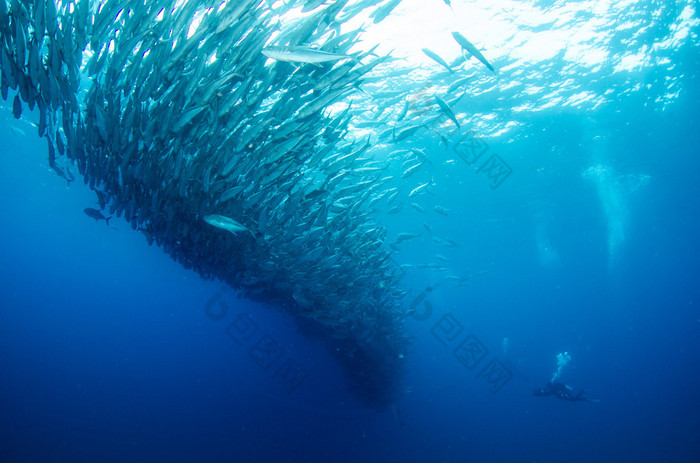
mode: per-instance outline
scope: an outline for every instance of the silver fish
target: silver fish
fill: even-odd
[[[289,47],[291,48],[273,47],[268,47],[263,49],[261,53],[269,58],[279,61],[298,63],[304,63],[315,64],[352,58],[350,56],[342,54],[332,53],[304,46]]]
[[[235,220],[221,215],[213,214],[203,216],[203,220],[207,223],[215,227],[228,231],[234,235],[242,231],[248,232],[252,234],[250,230]]]
[[[468,40],[460,33],[455,31],[452,34],[454,38],[462,48],[470,53],[474,56],[480,61],[490,70],[494,73],[496,73],[494,68],[477,48]]]

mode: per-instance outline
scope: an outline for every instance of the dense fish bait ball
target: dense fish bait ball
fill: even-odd
[[[271,2],[259,0],[216,1],[106,2],[38,0],[32,3],[0,0],[0,68],[3,99],[13,98],[13,115],[21,118],[23,102],[38,109],[38,135],[47,138],[50,167],[71,183],[71,166],[57,162],[64,155],[97,195],[102,212],[88,207],[85,213],[100,221],[119,215],[186,267],[207,278],[220,278],[252,299],[269,303],[295,315],[311,331],[322,337],[344,365],[353,391],[368,404],[380,406],[390,404],[401,374],[401,361],[407,342],[401,323],[406,314],[401,307],[400,270],[393,264],[384,229],[374,220],[372,205],[396,195],[371,154],[371,139],[356,141],[348,129],[353,111],[334,114],[326,109],[356,92],[366,74],[388,59],[369,52],[348,54],[361,30],[340,33],[340,24],[369,9],[374,22],[382,21],[400,1]],[[277,30],[279,16],[300,5],[310,14],[287,29]],[[409,125],[394,132],[395,141],[407,138],[421,127]],[[445,111],[450,111],[447,102],[439,101]]]

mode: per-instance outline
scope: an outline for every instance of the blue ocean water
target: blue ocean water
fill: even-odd
[[[700,371],[700,312],[698,308],[700,165],[697,155],[700,58],[696,24],[689,37],[669,53],[673,66],[645,68],[604,79],[581,75],[581,87],[598,95],[638,83],[634,91],[616,93],[598,105],[554,105],[549,109],[517,112],[511,109],[532,104],[535,86],[556,87],[568,61],[560,55],[553,58],[551,70],[526,83],[532,92],[491,91],[460,111],[493,112],[500,123],[518,122],[516,130],[487,137],[488,150],[507,162],[513,172],[498,186],[425,133],[425,151],[441,162],[420,181],[437,180],[426,203],[450,210],[447,217],[409,212],[384,218],[389,230],[420,232],[453,239],[461,246],[442,250],[452,273],[470,276],[464,285],[441,283],[438,274],[408,271],[403,282],[409,292],[405,305],[426,294],[406,326],[413,340],[406,355],[401,394],[388,410],[367,409],[349,392],[344,372],[320,341],[306,335],[286,314],[236,296],[234,291],[184,269],[119,218],[107,225],[87,217],[82,209],[95,206],[95,194],[77,180],[70,187],[47,166],[45,141],[36,137],[31,117],[14,122],[10,107],[2,107],[0,172],[0,460],[4,462],[244,461],[519,462],[664,461],[695,462],[700,454]],[[599,402],[571,402],[533,395],[557,370],[557,353],[572,355],[559,379]],[[396,254],[400,263],[428,262],[436,252],[422,241],[411,241]],[[663,41],[675,16],[669,12],[639,40],[650,44]],[[274,366],[263,363],[253,348],[268,339],[283,349]],[[295,382],[280,374],[279,365],[293,361],[304,374]],[[500,71],[499,81],[516,80],[517,69]],[[488,366],[502,368],[503,377],[494,376]]]

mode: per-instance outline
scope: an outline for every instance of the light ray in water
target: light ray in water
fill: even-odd
[[[643,174],[617,174],[612,167],[602,164],[597,164],[586,169],[582,174],[584,178],[595,185],[607,224],[607,238],[609,265],[613,265],[617,253],[625,241],[629,216],[629,196],[649,182],[650,176]]]

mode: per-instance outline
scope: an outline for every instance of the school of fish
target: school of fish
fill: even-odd
[[[446,117],[460,128],[452,108],[463,95],[434,95],[431,114],[409,108],[408,94],[383,90],[371,95],[376,109],[370,118],[355,102],[368,98],[359,92],[377,71],[395,59],[369,51],[351,52],[363,29],[341,31],[341,25],[362,14],[375,24],[389,16],[401,0],[235,0],[223,1],[165,0],[157,2],[140,0],[0,0],[0,65],[2,98],[10,102],[16,119],[28,114],[36,120],[37,134],[47,140],[49,166],[70,183],[75,169],[96,194],[100,209],[85,209],[91,218],[121,217],[183,265],[206,278],[219,278],[248,297],[290,312],[322,338],[347,369],[351,389],[368,404],[389,404],[398,386],[408,339],[402,326],[408,312],[402,305],[401,268],[391,259],[396,245],[421,235],[403,232],[391,245],[374,212],[401,208],[400,194],[420,211],[418,199],[434,182],[398,188],[430,159],[417,146],[394,150],[390,156],[377,156],[378,143],[399,145],[429,127],[436,118]],[[454,33],[455,40],[493,72],[494,68],[460,33]],[[452,73],[467,57],[450,64],[426,48],[424,54]],[[295,8],[303,14],[291,22],[279,19]],[[353,131],[363,125],[372,129],[369,135],[357,136]],[[436,205],[435,212],[446,216],[447,210]],[[392,115],[378,120],[387,107]],[[397,176],[389,166],[400,166]]]

